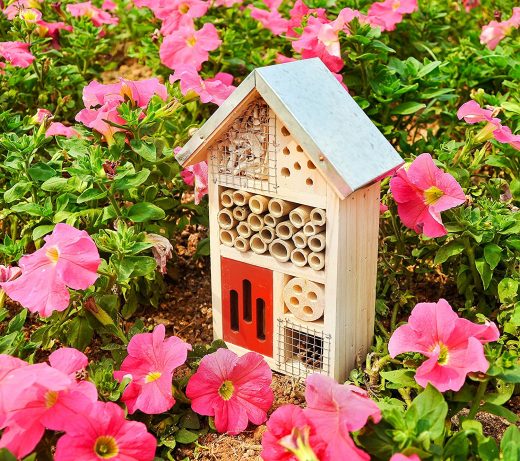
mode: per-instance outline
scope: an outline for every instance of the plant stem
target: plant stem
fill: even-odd
[[[477,289],[482,290],[483,288],[481,280],[475,264],[475,257],[473,247],[472,247],[468,237],[464,237],[462,240],[464,245],[465,251],[473,277],[475,285]]]
[[[476,393],[471,405],[470,410],[466,419],[473,419],[477,413],[480,407],[480,404],[485,393],[487,388],[488,380],[485,380],[480,382]]]

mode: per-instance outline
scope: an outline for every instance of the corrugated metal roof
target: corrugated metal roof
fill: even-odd
[[[255,89],[272,109],[330,182],[342,198],[402,165],[403,161],[399,155],[368,117],[320,60],[316,58],[260,68],[252,72],[235,91],[195,134],[182,149],[177,158],[182,165],[187,166],[201,160],[205,145],[209,147],[213,135],[219,127],[251,92]]]

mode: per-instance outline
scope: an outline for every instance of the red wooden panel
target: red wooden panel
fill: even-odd
[[[270,357],[273,357],[273,275],[271,270],[225,258],[221,258],[222,290],[222,301],[223,339],[227,342]]]

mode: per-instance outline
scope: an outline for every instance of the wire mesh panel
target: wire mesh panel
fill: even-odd
[[[260,191],[276,192],[277,185],[276,166],[276,117],[269,107],[261,98],[248,105],[242,114],[234,121],[230,127],[210,149],[210,163],[214,181],[224,186],[239,188],[245,188]]]
[[[330,358],[331,338],[331,334],[324,334],[323,331],[292,322],[288,319],[283,319],[279,318],[278,323],[277,366],[279,370],[291,375],[298,377],[304,377],[311,373],[318,372],[330,375]]]

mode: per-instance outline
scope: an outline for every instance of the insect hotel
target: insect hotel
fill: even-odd
[[[403,163],[399,155],[319,59],[309,59],[254,70],[189,141],[177,157],[184,167],[204,160],[208,162],[213,321],[215,338],[224,339],[230,349],[240,354],[250,351],[261,353],[274,371],[300,377],[317,371],[343,381],[359,357],[363,358],[371,343],[373,333],[377,263],[380,179]]]

